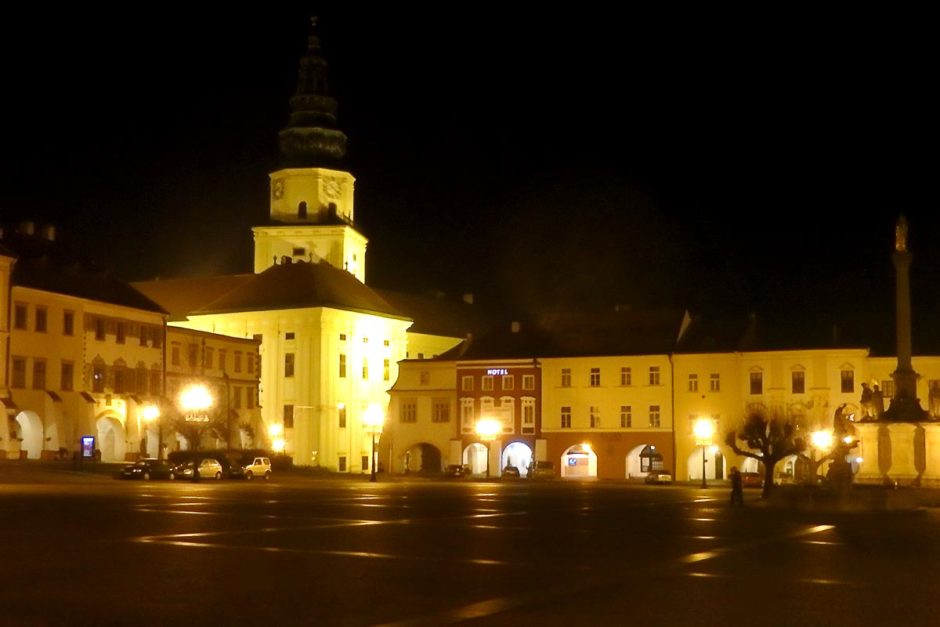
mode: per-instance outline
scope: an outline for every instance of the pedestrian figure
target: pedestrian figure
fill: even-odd
[[[742,476],[739,470],[736,466],[733,466],[730,471],[731,487],[732,485],[731,494],[731,506],[738,504],[744,506],[743,495],[743,491]]]

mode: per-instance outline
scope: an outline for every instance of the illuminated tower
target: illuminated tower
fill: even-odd
[[[290,100],[291,114],[288,124],[279,134],[280,149],[284,167],[270,174],[270,225],[253,227],[255,244],[254,271],[259,273],[285,258],[308,261],[324,261],[338,268],[348,271],[361,281],[365,282],[365,255],[367,239],[354,228],[354,177],[339,166],[346,152],[346,135],[336,126],[337,101],[332,97],[328,77],[328,65],[321,53],[320,40],[316,32],[316,18],[312,18],[312,30],[308,40],[308,49],[300,61],[296,92]]]
[[[909,274],[912,257],[907,245],[908,226],[905,218],[901,215],[896,226],[895,237],[895,250],[893,257],[896,273],[896,299],[897,367],[893,375],[895,386],[895,394],[888,409],[884,414],[885,420],[914,422],[926,419],[926,412],[920,407],[916,392],[917,373],[912,368],[912,357],[911,304]]]

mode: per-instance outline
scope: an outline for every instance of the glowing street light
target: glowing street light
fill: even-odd
[[[279,423],[275,423],[269,426],[268,431],[271,441],[272,450],[276,453],[282,453],[285,448],[285,441],[283,437],[283,426]]]
[[[486,477],[489,478],[490,474],[490,448],[489,443],[493,441],[498,433],[502,430],[502,426],[501,422],[493,418],[486,417],[477,421],[475,429],[481,441],[486,442],[486,457],[487,461],[486,466]]]
[[[162,422],[160,421],[161,413],[159,409],[156,405],[149,404],[143,407],[142,416],[144,422],[148,425],[156,422],[158,433],[158,459],[162,459],[163,448],[162,439]]]
[[[380,407],[376,404],[370,404],[363,415],[363,420],[364,430],[371,435],[372,443],[372,450],[370,464],[370,482],[376,482],[376,448],[377,440],[381,435],[384,422],[384,415]]]
[[[180,405],[187,415],[185,420],[193,422],[208,422],[208,410],[214,405],[214,400],[207,387],[203,384],[191,384],[182,390],[179,397]]]
[[[819,430],[811,433],[810,438],[813,448],[822,452],[825,452],[833,448],[834,440],[834,434],[830,431]]]
[[[701,417],[694,422],[693,427],[693,433],[695,437],[697,445],[702,447],[702,488],[707,488],[706,471],[706,449],[711,446],[715,430],[715,425],[713,419],[706,417]]]

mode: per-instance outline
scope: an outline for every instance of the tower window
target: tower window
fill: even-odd
[[[306,249],[302,247],[293,247],[292,250],[292,255],[295,256],[301,257],[305,255],[306,253]]]
[[[301,201],[298,206],[297,215],[298,213],[298,218],[302,219],[306,219],[307,217],[308,210],[306,201]]]

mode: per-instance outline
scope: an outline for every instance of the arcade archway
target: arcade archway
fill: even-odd
[[[414,473],[422,473],[432,475],[438,475],[442,472],[441,459],[441,453],[439,449],[433,445],[426,443],[419,443],[406,450],[402,455],[402,468],[403,472]]]
[[[124,461],[126,452],[126,440],[124,426],[116,419],[109,416],[103,416],[97,420],[96,424],[97,430],[97,446],[101,453],[101,461]]]
[[[486,473],[487,467],[487,448],[483,444],[477,443],[472,443],[465,448],[463,452],[463,464],[470,466],[471,473],[475,475],[481,475]]]
[[[27,458],[32,459],[39,459],[43,450],[44,432],[42,421],[36,413],[31,411],[22,411],[16,417],[17,433],[15,437],[21,438],[20,451],[27,451]]]
[[[591,478],[597,476],[597,455],[589,445],[583,444],[579,444],[568,448],[561,456],[561,470],[560,474],[562,478]]]
[[[532,449],[525,442],[513,442],[506,447],[503,451],[501,459],[501,470],[509,465],[517,467],[521,477],[526,477],[528,473],[528,469],[533,459]]]
[[[626,478],[643,478],[652,470],[664,470],[663,457],[654,444],[644,444],[636,447],[627,454],[625,463],[626,469]]]
[[[706,480],[720,480],[725,478],[727,473],[725,460],[723,456],[716,447],[704,447],[705,469],[705,476]],[[703,472],[703,447],[697,447],[689,456],[687,460],[688,475],[689,481],[701,480]]]

